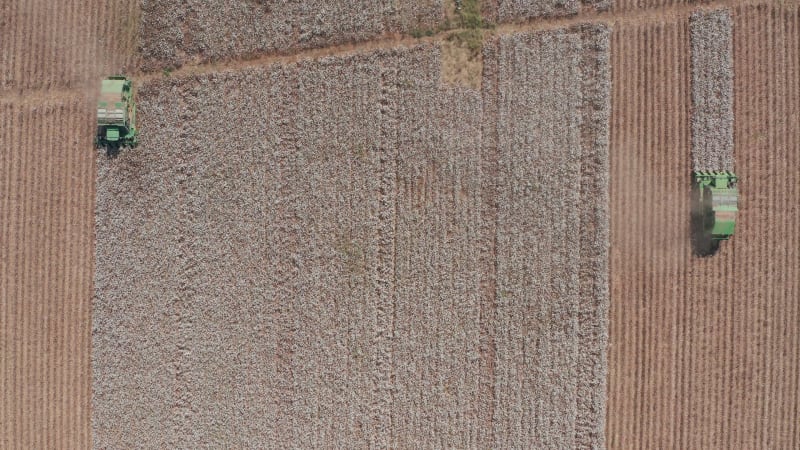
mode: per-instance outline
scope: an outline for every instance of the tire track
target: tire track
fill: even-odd
[[[69,271],[73,270],[68,259],[71,254],[71,243],[69,238],[64,244],[65,250],[61,252],[62,257],[60,267],[69,269],[63,270],[60,277],[60,291],[64,298],[62,302],[58,302],[58,325],[56,326],[59,336],[55,342],[56,364],[55,364],[59,379],[57,394],[54,399],[57,421],[57,430],[64,430],[56,436],[57,445],[65,446],[69,440],[67,436],[71,430],[71,424],[65,420],[71,416],[59,413],[60,411],[71,410],[68,404],[70,397],[68,390],[70,385],[71,375],[62,373],[65,362],[64,355],[71,354],[71,348],[65,346],[65,341],[69,340],[66,329],[72,319],[68,316],[69,306],[74,298],[71,292]],[[67,200],[67,196],[63,194],[59,200],[63,208],[59,212],[58,218],[61,218],[59,229],[59,236],[69,236],[68,232],[71,222],[71,209],[63,207]],[[73,158],[65,154],[62,158],[64,171],[59,180],[61,185],[68,185],[68,176],[74,172]],[[68,192],[74,191],[64,189]]]
[[[44,313],[49,299],[46,294],[47,288],[48,262],[46,251],[52,234],[47,233],[48,220],[39,219],[34,228],[34,232],[37,237],[37,249],[34,259],[36,261],[35,280],[36,285],[34,299],[33,317],[36,322],[35,333],[34,370],[28,380],[45,387],[49,384],[43,370],[45,359],[41,355],[45,354],[44,344],[50,332],[46,325],[46,317]],[[52,171],[53,162],[51,157],[37,164],[38,174],[40,178],[36,192],[37,197],[43,198],[42,204],[38,207],[36,212],[45,218],[52,217],[52,202],[53,190],[50,185],[53,178],[47,174]],[[53,138],[51,134],[45,133],[41,138],[43,148],[53,148],[52,144]],[[45,421],[46,408],[40,408],[34,418],[36,423],[44,425]],[[36,397],[37,402],[45,405],[46,397],[46,389],[40,389]],[[33,445],[38,448],[42,448],[43,433],[36,432]],[[52,106],[48,106],[44,114],[53,115],[58,113],[57,109]]]
[[[30,367],[28,363],[29,353],[28,345],[36,338],[30,331],[30,316],[21,300],[16,305],[16,320],[18,329],[21,334],[32,336],[29,340],[17,343],[17,359],[16,364],[18,368],[16,380],[22,387],[16,417],[21,418],[26,412],[26,405],[33,403],[31,399],[31,391],[34,385],[33,383],[27,383]],[[31,160],[35,151],[35,144],[34,137],[38,135],[32,125],[35,121],[31,111],[27,109],[24,113],[22,121],[24,125],[23,142],[24,148],[29,149],[22,158],[21,173],[20,179],[21,189],[20,205],[21,217],[32,218],[31,175],[35,176],[36,172],[31,170]],[[33,298],[28,290],[31,283],[32,272],[31,263],[31,253],[28,248],[31,227],[23,225],[17,245],[23,271],[20,277],[22,281],[18,287],[18,299]],[[21,420],[18,428],[23,440],[24,445],[31,446],[31,431],[29,427],[34,422]],[[30,415],[34,415],[37,409],[33,409]]]
[[[616,52],[611,52],[612,107],[610,132],[612,137],[620,136],[620,122],[625,120],[627,113],[626,105],[620,105],[616,98],[620,83],[627,80],[627,72],[620,73],[616,70],[620,65],[620,59],[627,54],[627,40],[623,40]],[[614,402],[622,396],[617,394],[619,385],[609,383],[607,408],[619,411],[619,416],[623,418],[628,410],[624,406]],[[609,369],[612,370],[617,365],[614,359],[619,351],[624,351],[624,342],[617,343],[609,341]],[[616,193],[621,190],[619,184],[619,178],[611,176],[609,193],[611,200],[611,207],[615,206],[613,200],[618,198]],[[610,273],[615,272],[617,248],[611,247],[610,252]],[[609,336],[617,336],[617,328],[621,326],[620,321],[609,320]],[[619,170],[626,170],[619,167],[619,161],[612,157],[610,161],[610,170],[612,174]],[[607,432],[607,442],[610,448],[617,444],[616,436]],[[619,41],[618,30],[615,29],[612,34],[612,46]],[[610,232],[612,242],[616,240],[616,236],[619,231],[612,226]],[[611,299],[616,298],[617,294],[615,286],[612,282],[610,286]],[[610,317],[614,316],[615,310],[613,301],[610,307]],[[608,427],[610,422],[606,422]]]
[[[58,272],[59,268],[65,266],[64,256],[66,252],[55,250],[54,252],[61,257],[47,258],[48,264],[48,278],[44,284],[49,287],[47,298],[48,310],[44,329],[48,331],[47,350],[49,354],[58,354],[55,349],[58,344],[57,333],[52,332],[56,325],[58,318],[63,317],[57,312],[58,305],[54,301],[63,290],[59,287]],[[57,207],[63,204],[64,190],[53,190],[49,199],[53,206],[53,211],[47,215],[57,219],[48,221],[49,227],[48,236],[56,236],[63,235],[61,231],[61,224],[64,219],[62,209]],[[51,406],[55,402],[57,389],[56,364],[47,364],[46,393],[46,404]],[[62,186],[65,178],[65,170],[55,168],[63,168],[63,157],[59,152],[56,163],[51,165],[51,169],[48,178],[56,186]],[[48,406],[46,417],[43,422],[44,426],[50,429],[54,428],[56,419],[54,408]],[[46,434],[45,447],[52,448],[63,445],[53,434]]]
[[[774,283],[765,280],[763,290],[766,294],[762,337],[764,341],[761,364],[764,372],[764,379],[761,385],[763,409],[760,415],[760,428],[761,436],[759,446],[763,448],[774,448],[770,442],[772,421],[770,415],[774,410],[771,394],[774,370],[771,355],[771,346],[774,327],[774,308],[777,301]],[[779,174],[771,149],[776,149],[777,143],[775,133],[775,109],[780,108],[780,102],[775,93],[776,88],[775,81],[781,69],[780,63],[776,61],[776,54],[780,48],[776,46],[776,39],[779,32],[775,27],[775,9],[771,8],[766,15],[766,28],[771,31],[766,34],[765,45],[767,46],[766,57],[766,67],[773,68],[772,76],[765,76],[765,82],[766,100],[770,106],[765,109],[765,120],[768,125],[766,139],[766,144],[771,154],[764,159],[768,173]],[[765,255],[770,255],[765,258],[764,264],[767,273],[774,273],[775,249],[775,241],[771,239],[763,239]],[[775,207],[776,183],[767,183],[766,210],[778,215],[782,213]],[[776,225],[774,220],[768,220],[764,231],[767,236],[778,236],[775,229]],[[780,180],[784,177],[775,177]]]
[[[93,290],[94,262],[94,212],[95,196],[94,189],[95,163],[94,152],[72,152],[75,162],[79,169],[77,177],[69,177],[78,183],[66,192],[78,192],[76,208],[69,208],[81,219],[69,235],[76,236],[68,241],[79,244],[68,250],[69,255],[75,254],[77,262],[73,276],[78,282],[79,290],[74,291],[68,304],[73,305],[77,316],[73,324],[76,328],[68,334],[77,338],[71,354],[78,356],[73,366],[75,385],[79,392],[77,406],[73,409],[76,422],[73,429],[73,439],[78,442],[91,442],[89,429],[91,421],[90,411],[91,405],[91,372],[85,368],[91,368],[91,301]],[[83,138],[78,140],[81,148],[90,148],[91,125],[95,119],[87,102],[77,101],[67,107],[69,129],[84,130]]]

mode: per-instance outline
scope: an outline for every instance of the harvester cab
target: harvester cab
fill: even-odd
[[[101,88],[97,108],[97,133],[95,143],[97,147],[105,148],[109,151],[123,146],[134,147],[138,141],[138,132],[135,127],[136,121],[136,109],[132,81],[123,76],[111,76],[101,81]]]
[[[720,241],[730,239],[734,232],[736,217],[738,210],[738,191],[737,186],[738,177],[731,171],[696,171],[693,175],[696,191],[696,211],[704,239],[709,240],[713,248],[718,247]]]

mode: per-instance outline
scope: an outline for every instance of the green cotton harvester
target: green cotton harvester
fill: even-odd
[[[138,133],[135,127],[136,121],[136,108],[134,100],[134,93],[131,80],[123,76],[111,76],[101,81],[101,90],[97,108],[97,127],[96,146],[104,148],[118,148],[122,146],[134,147],[137,143]]]
[[[717,246],[720,241],[729,239],[733,236],[738,208],[738,190],[736,186],[738,178],[732,171],[697,171],[692,174],[697,192],[697,212],[701,221],[702,231],[705,239],[710,239],[712,245]]]

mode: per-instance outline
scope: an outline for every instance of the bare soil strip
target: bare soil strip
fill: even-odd
[[[0,193],[1,253],[0,264],[0,345],[4,350],[0,356],[0,372],[3,382],[0,392],[0,447],[89,447],[89,406],[90,379],[86,359],[90,346],[90,299],[92,294],[93,186],[94,160],[92,154],[84,151],[89,143],[82,139],[67,139],[41,130],[74,130],[84,136],[91,136],[89,109],[82,97],[68,100],[56,100],[33,107],[0,102],[1,119],[8,131],[0,134]]]

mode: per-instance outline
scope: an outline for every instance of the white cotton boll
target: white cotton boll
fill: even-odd
[[[710,11],[700,11],[693,13],[690,19],[692,75],[692,158],[694,170],[734,170],[733,129],[733,49],[732,20],[728,9]]]

